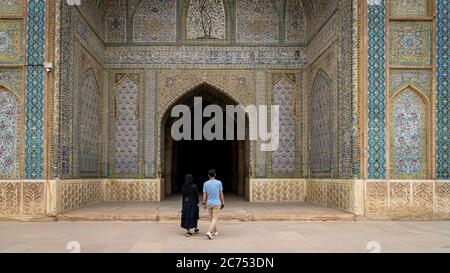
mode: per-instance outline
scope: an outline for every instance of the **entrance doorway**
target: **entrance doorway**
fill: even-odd
[[[164,135],[164,151],[163,155],[164,163],[164,172],[165,195],[169,196],[180,192],[183,184],[185,175],[189,173],[194,176],[194,180],[201,192],[204,181],[208,179],[207,174],[209,169],[215,169],[217,172],[217,179],[222,181],[225,193],[232,193],[242,196],[246,196],[246,188],[248,180],[248,145],[246,140],[237,140],[236,135],[233,141],[221,140],[188,140],[174,141],[171,135],[171,130],[173,123],[179,119],[170,117],[172,109],[169,109],[163,121]],[[226,105],[236,105],[236,102],[215,88],[207,84],[202,84],[191,91],[186,95],[179,99],[174,105],[186,105],[191,109],[191,113],[194,113],[194,97],[201,97],[203,109],[212,104],[220,106],[222,108],[225,126],[226,115],[225,114]],[[202,125],[204,125],[211,118],[203,118]],[[193,117],[191,127],[194,128],[194,119]],[[193,129],[191,139],[195,139]],[[227,129],[223,127],[224,137]],[[235,134],[237,129],[235,124]]]

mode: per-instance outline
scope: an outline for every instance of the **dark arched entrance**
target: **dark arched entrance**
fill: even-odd
[[[163,158],[164,162],[163,167],[165,194],[167,196],[180,192],[183,183],[184,177],[188,172],[192,174],[201,191],[204,182],[208,179],[207,174],[208,170],[213,168],[217,170],[217,178],[222,181],[225,193],[233,193],[242,196],[246,196],[246,186],[248,174],[248,146],[246,140],[229,140],[188,140],[174,141],[171,135],[171,130],[173,123],[179,118],[174,118],[170,117],[173,106],[182,104],[188,106],[194,113],[194,97],[201,97],[203,109],[210,104],[218,105],[222,108],[225,125],[226,116],[225,111],[226,105],[237,105],[235,101],[215,88],[207,84],[202,84],[186,94],[177,101],[167,112],[162,124],[164,129],[163,144],[164,149]],[[203,118],[203,126],[207,121],[211,118]],[[194,117],[192,120],[191,128],[193,128]],[[222,129],[226,134],[226,127]],[[192,129],[192,139],[194,133]]]

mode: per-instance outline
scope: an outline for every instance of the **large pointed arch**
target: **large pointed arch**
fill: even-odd
[[[161,190],[163,196],[170,196],[173,192],[180,191],[179,187],[176,189],[172,187],[183,178],[181,176],[186,174],[184,165],[188,165],[192,168],[206,168],[210,164],[217,164],[217,161],[227,162],[226,166],[219,164],[212,168],[219,168],[220,175],[224,180],[224,189],[227,188],[240,195],[245,195],[248,200],[249,197],[248,181],[249,169],[249,147],[248,140],[235,139],[230,141],[222,140],[205,141],[205,137],[203,140],[194,140],[194,129],[191,127],[192,139],[177,141],[171,137],[171,131],[174,121],[179,119],[171,117],[171,111],[174,106],[179,105],[186,105],[190,110],[192,122],[203,122],[194,116],[194,97],[201,97],[203,106],[210,105],[216,105],[225,111],[226,107],[230,105],[244,105],[229,92],[226,92],[208,81],[202,81],[197,84],[193,85],[188,89],[182,91],[167,104],[160,113],[157,119],[159,145],[157,159],[157,174],[161,177],[163,182]],[[193,145],[202,151],[195,150],[188,159],[184,157],[180,156],[180,151],[186,151],[186,148]],[[201,183],[206,171],[200,175],[194,169],[194,176]],[[248,128],[249,124],[248,115],[245,115],[245,133],[248,134]],[[226,145],[227,149],[207,149],[212,146],[208,143],[223,147]],[[215,155],[211,157],[204,153],[206,148],[209,153],[214,151]],[[228,113],[224,112],[223,121],[225,126]],[[223,128],[224,133],[227,128]],[[203,157],[198,157],[203,154]]]

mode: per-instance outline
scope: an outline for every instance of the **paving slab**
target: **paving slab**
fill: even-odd
[[[12,253],[47,252],[68,253],[78,249],[69,248],[74,242],[80,246],[79,251],[83,253],[116,253],[120,252],[133,253],[155,253],[164,252],[187,253],[197,252],[204,253],[231,253],[254,252],[258,253],[277,252],[287,252],[302,253],[307,252],[368,253],[374,250],[373,246],[379,246],[374,249],[383,252],[403,252],[450,253],[450,221],[381,222],[365,221],[331,221],[321,222],[317,221],[243,222],[219,221],[218,227],[220,235],[211,241],[205,235],[208,225],[208,221],[200,221],[200,234],[189,238],[185,237],[185,231],[179,227],[179,223],[171,222],[91,222],[42,222],[28,223],[18,222],[0,223],[0,252]]]

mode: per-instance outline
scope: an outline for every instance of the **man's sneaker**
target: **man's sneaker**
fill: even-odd
[[[208,238],[208,239],[212,240],[210,239],[213,239],[213,233],[209,232],[207,232],[206,235]]]
[[[219,232],[217,231],[212,234],[217,237],[218,235],[219,237]]]

